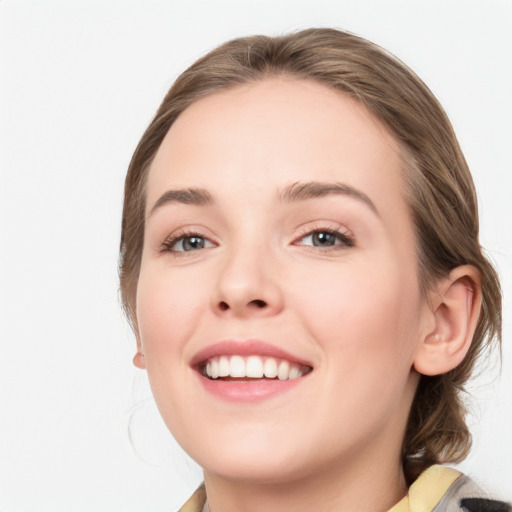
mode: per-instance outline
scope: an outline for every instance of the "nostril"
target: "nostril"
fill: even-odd
[[[250,309],[263,309],[268,307],[268,304],[265,300],[255,299],[248,302],[245,307],[247,307]],[[233,306],[236,311],[239,307],[235,304],[230,304],[225,301],[219,301],[218,305],[218,309],[223,312],[230,310]]]

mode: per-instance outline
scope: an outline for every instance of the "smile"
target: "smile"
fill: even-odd
[[[224,355],[208,359],[201,367],[201,373],[211,379],[277,379],[282,381],[289,380],[293,380],[301,377],[311,371],[311,367],[289,361],[285,359],[252,355],[245,357],[241,355]]]
[[[306,380],[313,370],[313,366],[310,362],[276,346],[259,340],[226,340],[207,346],[193,357],[190,364],[195,371],[199,378],[199,382],[206,391],[225,401],[252,403],[272,398],[290,391]]]

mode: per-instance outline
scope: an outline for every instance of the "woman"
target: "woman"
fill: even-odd
[[[477,205],[472,179],[448,119],[428,88],[396,58],[366,40],[336,30],[314,29],[275,38],[259,36],[231,41],[203,57],[177,79],[137,147],[126,178],[120,262],[122,299],[137,338],[136,367],[146,369],[161,416],[179,443],[204,469],[205,483],[182,510],[222,512],[268,510],[419,510],[482,510],[508,510],[506,503],[485,501],[470,479],[436,463],[460,461],[469,452],[470,439],[460,395],[482,351],[500,339],[501,297],[497,275],[479,247]]]

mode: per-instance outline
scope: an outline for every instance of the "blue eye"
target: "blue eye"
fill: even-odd
[[[304,236],[300,239],[301,245],[323,248],[329,248],[339,246],[353,247],[354,243],[352,238],[343,233],[336,230],[322,229],[324,230],[316,230]]]
[[[163,244],[163,251],[172,252],[188,252],[195,251],[215,246],[214,244],[206,238],[198,234],[182,234],[174,236],[166,240]]]
[[[179,240],[174,246],[174,250],[191,251],[204,248],[207,243],[206,239],[202,237],[196,236],[191,236],[189,237],[184,237]]]

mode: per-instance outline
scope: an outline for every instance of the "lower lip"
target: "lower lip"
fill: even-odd
[[[219,379],[212,380],[198,374],[201,383],[207,391],[220,398],[228,401],[248,403],[262,401],[287,392],[294,388],[304,380],[305,376],[291,380],[257,379],[253,380],[235,381],[234,380],[226,381]]]

